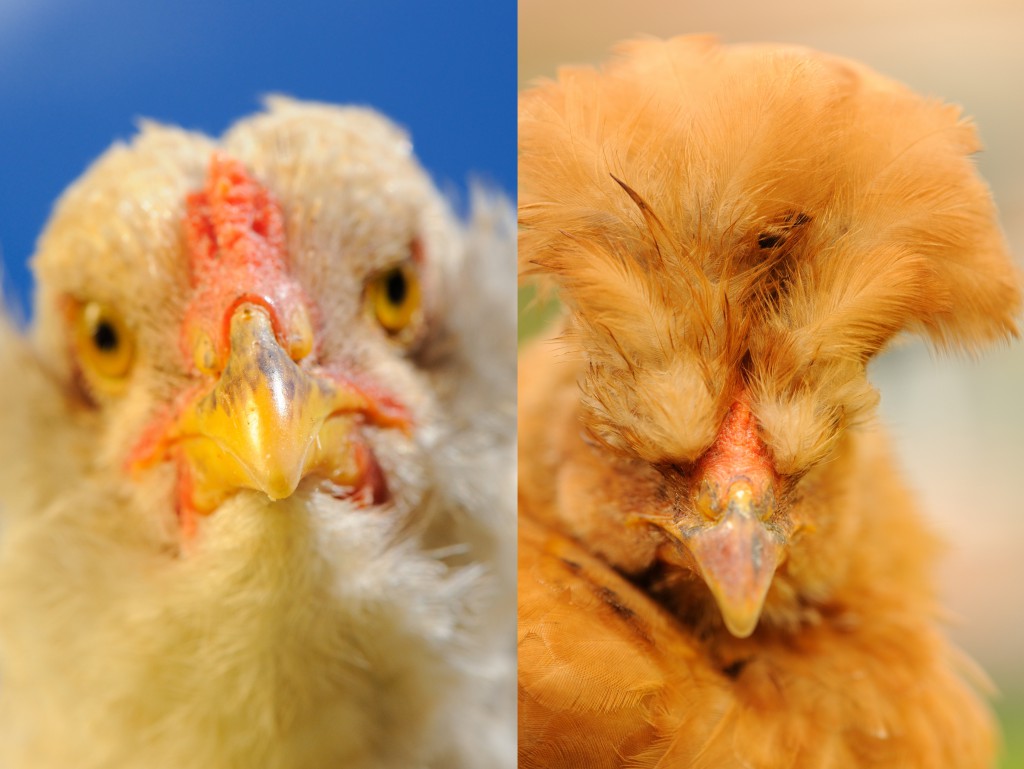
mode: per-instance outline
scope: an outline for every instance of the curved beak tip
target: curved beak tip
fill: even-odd
[[[724,591],[721,580],[716,581],[704,576],[714,596],[723,620],[730,633],[737,638],[747,638],[755,631],[761,615],[771,580],[770,574],[763,585],[753,584],[744,585],[746,589],[738,594],[729,594]]]
[[[287,472],[286,468],[274,467],[255,468],[252,470],[254,485],[270,499],[275,501],[289,497],[293,494],[301,479],[301,465],[292,472]]]
[[[735,637],[741,639],[747,638],[752,634],[758,623],[760,616],[760,606],[756,611],[740,616],[723,612],[723,619],[729,632]]]

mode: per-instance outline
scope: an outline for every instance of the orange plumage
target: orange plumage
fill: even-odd
[[[930,573],[938,549],[897,472],[874,413],[878,396],[866,378],[866,363],[903,330],[924,334],[937,348],[968,350],[1015,334],[1020,291],[987,188],[969,158],[979,147],[974,130],[955,107],[925,99],[853,62],[789,46],[719,46],[705,37],[626,43],[605,70],[566,69],[520,98],[520,270],[556,286],[568,312],[557,341],[534,345],[520,359],[520,760],[523,767],[987,767],[993,760],[994,727],[987,709],[963,678],[970,666],[942,636]]]

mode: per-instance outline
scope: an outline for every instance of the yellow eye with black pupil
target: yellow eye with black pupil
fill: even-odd
[[[421,296],[418,275],[410,262],[387,270],[372,278],[367,287],[367,296],[370,307],[380,325],[391,335],[397,335],[412,324],[418,317],[421,305]]]
[[[117,384],[127,376],[134,359],[134,342],[129,329],[116,311],[98,302],[86,302],[78,306],[74,323],[74,339],[77,356],[84,373],[95,383],[108,389],[116,388]]]

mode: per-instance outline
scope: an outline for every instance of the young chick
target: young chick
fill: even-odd
[[[147,124],[130,144],[114,146],[60,199],[33,261],[39,286],[30,341],[3,326],[0,359],[5,372],[0,409],[0,763],[5,767],[465,767],[513,765],[512,559],[515,332],[510,284],[515,259],[511,206],[477,194],[470,226],[460,226],[414,157],[406,134],[372,111],[274,99],[266,112],[237,123],[220,142],[173,128]]]
[[[970,669],[941,634],[931,574],[937,546],[898,473],[874,414],[878,396],[866,379],[866,364],[901,330],[921,333],[940,349],[970,349],[1014,335],[1020,292],[988,191],[969,159],[979,147],[974,129],[953,107],[925,99],[853,62],[789,46],[721,46],[704,37],[628,43],[605,70],[567,69],[520,100],[520,270],[556,285],[569,313],[557,342],[537,344],[520,359],[520,759],[523,767],[757,767],[988,767],[994,758],[992,717],[963,678]]]

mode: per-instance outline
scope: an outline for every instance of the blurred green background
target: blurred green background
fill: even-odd
[[[922,92],[960,105],[976,122],[986,150],[977,157],[978,168],[991,185],[1010,244],[1020,263],[1024,248],[1024,108],[1020,85],[1024,72],[1024,5],[1018,0],[866,0],[857,3],[825,4],[812,0],[736,0],[652,0],[642,3],[617,3],[600,0],[519,0],[519,86],[553,75],[560,64],[600,63],[615,41],[640,35],[715,34],[725,42],[780,42],[800,44],[856,58]],[[933,525],[950,544],[938,575],[944,602],[951,610],[950,634],[990,675],[1000,692],[994,704],[1004,727],[1004,769],[1024,769],[1024,535],[1024,501],[1018,483],[1024,469],[1024,343],[986,351],[975,360],[940,357],[915,341],[899,345],[872,365],[872,378],[882,395],[882,416],[894,439],[906,473]],[[551,305],[537,305],[530,287],[520,291],[520,339],[532,336],[551,314]]]

